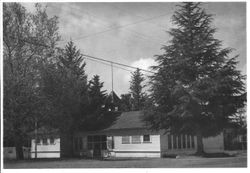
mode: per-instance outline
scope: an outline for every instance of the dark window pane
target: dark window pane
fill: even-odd
[[[112,149],[114,149],[114,137],[112,135]]]
[[[35,142],[39,145],[40,145],[40,139],[38,137]]]
[[[78,148],[78,138],[75,138],[74,141],[75,150],[79,149]]]
[[[177,147],[177,142],[176,139],[177,141],[176,135],[173,135],[173,148],[176,149]]]
[[[50,139],[50,144],[54,144],[54,138],[52,136]]]
[[[88,136],[87,139],[88,142],[93,142],[93,136]]]
[[[190,148],[190,135],[187,135],[187,148]]]
[[[143,135],[143,142],[150,142],[150,135]]]
[[[83,148],[83,144],[81,136],[79,139],[79,149],[81,150]]]
[[[89,143],[88,142],[87,147],[89,150],[92,149],[93,149],[93,147],[92,143]]]
[[[107,141],[106,136],[104,135],[102,136],[101,137],[101,141],[104,142],[102,141]]]
[[[107,149],[107,144],[106,146],[107,143],[106,142],[102,142],[102,147],[101,148],[103,149]]]
[[[43,141],[43,145],[48,145],[47,138],[43,138],[42,141]]]
[[[93,141],[96,142],[100,142],[100,136],[94,136]]]
[[[192,148],[195,148],[194,137],[195,136],[191,136]]]
[[[183,148],[186,148],[186,135],[182,135],[182,140]]]
[[[178,135],[178,148],[181,149],[181,135]]]
[[[168,149],[172,149],[172,140],[171,135],[168,135]]]

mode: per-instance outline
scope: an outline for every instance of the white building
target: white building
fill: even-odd
[[[141,118],[144,112],[138,111],[134,111],[130,112],[125,112],[118,116],[116,121],[109,127],[105,129],[100,131],[90,132],[79,132],[74,135],[74,154],[79,156],[96,157],[105,157],[108,155],[115,157],[161,157],[167,154],[191,154],[196,152],[197,146],[197,141],[196,136],[192,136],[188,134],[172,135],[168,133],[166,134],[161,131],[152,131],[147,128]],[[223,152],[224,148],[223,133],[215,137],[205,138],[203,140],[204,148],[205,152]]]
[[[31,158],[60,158],[60,139],[59,135],[58,130],[53,129],[49,128],[42,127],[37,130],[37,136],[34,131],[31,134]]]

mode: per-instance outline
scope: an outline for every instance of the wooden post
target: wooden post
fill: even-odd
[[[35,122],[35,160],[37,157],[37,119]]]
[[[111,61],[111,73],[112,77],[111,75],[112,81],[112,97],[111,95],[112,99],[112,103],[114,103],[113,90],[113,63]]]

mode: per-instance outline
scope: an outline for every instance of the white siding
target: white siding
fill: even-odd
[[[150,143],[143,143],[143,142],[135,144],[132,143],[128,144],[122,144],[122,136],[114,136],[114,148],[115,156],[118,157],[160,157],[160,135],[150,135]],[[143,141],[143,135],[141,135],[141,141]]]
[[[37,158],[60,158],[60,138],[56,138],[55,140],[54,138],[54,144],[50,144],[48,140],[48,145],[38,144],[37,147]],[[31,142],[31,158],[35,158],[35,139],[32,139]]]

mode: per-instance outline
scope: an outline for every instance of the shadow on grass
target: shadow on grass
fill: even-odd
[[[233,154],[223,153],[225,152],[221,153],[209,153],[197,154],[189,155],[192,156],[198,156],[206,158],[223,158],[230,157],[234,157],[237,155]]]

